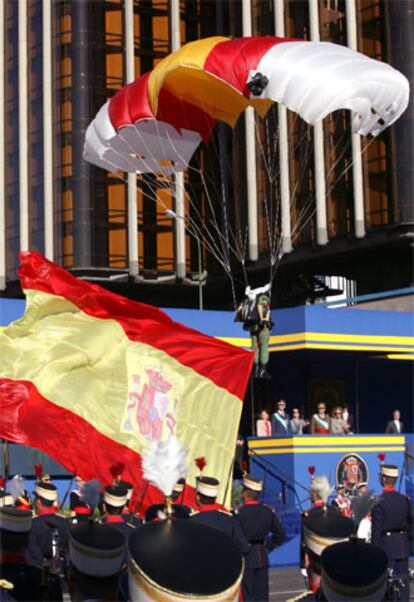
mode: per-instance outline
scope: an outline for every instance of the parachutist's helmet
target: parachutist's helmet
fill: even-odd
[[[246,85],[250,91],[254,96],[260,96],[268,84],[270,80],[266,76],[259,72],[256,72],[248,81]]]

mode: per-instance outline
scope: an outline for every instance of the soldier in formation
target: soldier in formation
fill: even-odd
[[[250,548],[245,558],[245,569],[242,583],[243,601],[247,602],[251,601],[266,602],[269,598],[268,571],[268,552],[281,544],[285,538],[285,532],[273,509],[260,503],[258,499],[263,490],[263,483],[249,474],[243,478],[243,489],[242,493],[243,503],[238,509],[237,514],[240,523],[241,529],[249,544]]]

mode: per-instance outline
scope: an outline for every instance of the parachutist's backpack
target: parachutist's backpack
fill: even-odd
[[[259,316],[257,306],[257,297],[252,300],[246,297],[240,305],[236,312],[235,321],[238,322],[243,322],[243,329],[248,330],[259,322]]]

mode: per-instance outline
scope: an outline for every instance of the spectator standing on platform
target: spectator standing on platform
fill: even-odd
[[[272,415],[271,422],[271,432],[272,436],[288,435],[291,434],[291,429],[290,418],[286,411],[286,403],[284,399],[280,399],[277,403],[277,408],[276,412]]]
[[[401,417],[400,411],[396,408],[393,412],[393,420],[392,420],[387,423],[386,430],[386,434],[397,434],[402,433],[404,432],[404,428],[403,424],[400,419]]]
[[[317,408],[317,413],[313,414],[310,426],[311,430],[311,434],[330,434],[329,422],[329,418],[326,413],[326,407],[324,403],[318,403]]]
[[[342,408],[339,406],[337,406],[332,409],[329,425],[331,434],[348,434],[349,427],[345,419],[344,421]]]
[[[401,576],[403,585],[400,591],[400,600],[409,600],[408,565],[410,546],[413,536],[414,521],[412,505],[409,498],[394,490],[399,474],[398,466],[382,464],[380,468],[380,482],[383,487],[383,492],[377,504],[374,505],[371,511],[372,521],[372,529],[371,542],[384,550],[388,557],[388,568],[393,570],[395,576]]]
[[[300,410],[297,408],[293,408],[292,413],[292,417],[290,421],[290,425],[292,434],[295,435],[303,435],[304,431],[304,427],[305,427],[307,423],[306,422],[300,415]]]
[[[342,407],[343,411],[342,416],[345,421],[348,425],[349,429],[349,431],[351,434],[354,430],[354,425],[355,427],[354,420],[354,415],[350,413],[350,409],[347,402],[344,402]]]
[[[267,551],[281,545],[285,538],[285,533],[283,528],[275,514],[273,509],[258,502],[258,498],[262,491],[263,483],[250,475],[245,475],[243,482],[243,503],[237,511],[241,529],[250,545],[249,551],[245,558],[245,569],[242,584],[243,602],[248,602],[252,601],[265,602],[269,599],[268,574],[268,568],[269,564]]]
[[[256,433],[258,437],[271,437],[271,424],[268,413],[265,409],[261,411],[260,416],[256,423]]]

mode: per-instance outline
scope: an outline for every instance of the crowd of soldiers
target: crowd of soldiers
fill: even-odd
[[[149,506],[142,518],[130,511],[134,485],[118,479],[97,493],[95,500],[81,493],[89,487],[78,478],[78,488],[71,493],[70,503],[72,514],[68,519],[58,513],[58,488],[44,476],[36,482],[32,509],[24,495],[12,500],[4,491],[0,497],[1,575],[0,600],[62,600],[66,592],[72,601],[100,600],[105,601],[124,600],[236,600],[265,602],[269,599],[268,582],[268,551],[282,544],[285,538],[284,530],[273,509],[259,502],[263,486],[261,481],[249,475],[243,477],[242,504],[231,514],[216,502],[220,485],[217,479],[203,475],[197,478],[195,507],[191,508],[180,502],[186,482],[181,479],[174,487],[171,503]],[[399,468],[382,464],[380,477],[384,488],[383,495],[362,512],[360,506],[349,513],[344,508],[331,506],[327,503],[331,488],[326,477],[313,477],[311,481],[312,506],[303,516],[301,550],[301,565],[309,588],[294,600],[385,600],[389,594],[389,569],[398,581],[398,600],[409,600],[408,566],[409,540],[413,522],[412,508],[407,498],[394,490]],[[357,538],[357,525],[369,509],[372,521],[372,544]]]

